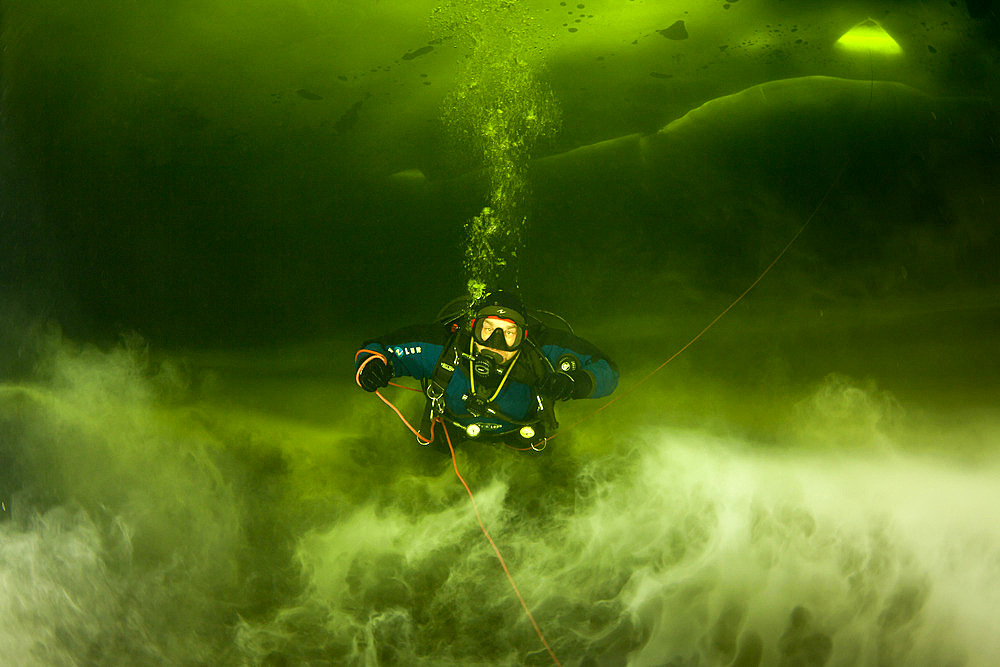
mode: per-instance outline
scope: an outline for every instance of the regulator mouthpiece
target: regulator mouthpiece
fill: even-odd
[[[482,380],[486,380],[500,371],[500,367],[503,362],[503,358],[497,353],[490,350],[482,349],[476,356],[472,363],[473,371],[477,378]]]

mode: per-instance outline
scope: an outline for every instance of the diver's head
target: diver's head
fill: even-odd
[[[519,297],[512,292],[494,291],[485,295],[473,304],[472,333],[477,346],[498,352],[507,361],[514,356],[527,335],[527,323],[525,307]]]

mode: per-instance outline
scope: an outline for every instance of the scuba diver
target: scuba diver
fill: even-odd
[[[425,444],[431,440],[433,423],[440,419],[445,427],[455,427],[469,440],[499,440],[516,448],[541,450],[558,427],[553,408],[556,401],[606,397],[616,389],[619,373],[616,365],[596,348],[568,331],[547,327],[536,317],[529,315],[521,299],[512,291],[494,291],[473,302],[471,309],[428,325],[407,327],[365,343],[356,356],[357,381],[364,390],[372,392],[388,385],[392,377],[409,376],[420,380],[427,400],[418,437]]]

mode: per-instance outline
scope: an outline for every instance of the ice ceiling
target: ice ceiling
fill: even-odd
[[[778,0],[722,2],[627,1],[456,3],[390,0],[343,2],[258,0],[236,4],[226,2],[146,3],[125,8],[116,3],[8,3],[5,66],[8,114],[31,113],[36,105],[52,109],[54,133],[88,132],[115,142],[137,144],[157,160],[179,159],[164,137],[180,126],[195,140],[240,142],[263,134],[289,142],[308,132],[314,151],[296,158],[321,162],[349,150],[351,165],[366,172],[386,174],[417,167],[429,174],[448,173],[458,165],[440,155],[437,122],[443,97],[458,84],[456,76],[469,49],[463,35],[492,40],[491,28],[512,16],[530,65],[548,73],[566,115],[565,131],[548,151],[557,151],[633,132],[651,132],[708,100],[770,80],[808,75],[900,81],[932,94],[984,95],[995,91],[996,50],[990,45],[988,20],[972,18],[964,3],[846,2],[821,4]],[[900,53],[852,51],[836,44],[855,25],[874,20],[899,44]],[[58,78],[41,89],[35,87],[50,75]]]

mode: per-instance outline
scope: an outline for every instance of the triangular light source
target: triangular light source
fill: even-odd
[[[856,25],[846,32],[836,43],[840,47],[853,51],[868,51],[873,53],[894,54],[902,54],[902,48],[882,26],[873,19],[869,18]]]

